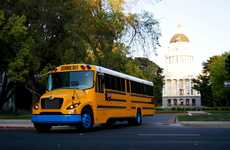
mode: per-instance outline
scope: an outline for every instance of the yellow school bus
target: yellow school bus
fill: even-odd
[[[61,125],[78,125],[84,129],[88,129],[99,124],[111,124],[118,120],[127,120],[129,124],[141,125],[143,116],[150,116],[154,114],[153,83],[142,79],[125,74],[99,66],[84,64],[69,64],[56,67],[54,71],[49,72],[47,86],[47,90],[33,106],[32,111],[32,121],[36,130],[40,132],[49,131],[52,126]]]

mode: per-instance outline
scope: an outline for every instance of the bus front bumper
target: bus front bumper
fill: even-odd
[[[80,123],[81,121],[81,115],[32,115],[32,119],[31,119],[33,123],[44,123],[59,124],[69,124]]]

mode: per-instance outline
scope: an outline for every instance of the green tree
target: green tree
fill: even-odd
[[[124,67],[125,68],[124,71],[126,73],[140,78],[144,78],[144,76],[143,72],[140,67],[140,66],[134,59],[130,58],[129,58],[126,63]]]
[[[5,80],[3,85],[1,89],[4,93],[1,92],[0,99],[0,109],[4,103],[12,97],[14,99],[17,92],[17,87],[27,88],[25,86],[33,85],[32,81],[34,72],[37,72],[38,70],[39,63],[36,62],[36,56],[33,56],[32,50],[34,45],[33,38],[29,34],[27,26],[25,25],[27,20],[25,15],[22,15],[13,13],[9,13],[11,8],[9,6],[9,10],[7,10],[0,8],[0,44],[1,48],[0,53],[0,72],[7,72],[8,76],[11,80]],[[25,99],[25,101],[18,102],[16,103],[22,104],[27,103]]]
[[[142,41],[142,46],[146,45],[146,40],[151,39],[152,45],[157,45],[159,35],[158,22],[150,15],[146,13],[141,15],[135,14],[127,14],[122,11],[124,0],[119,1],[111,0],[106,1],[98,0],[9,0],[4,0],[0,2],[0,44],[1,48],[0,55],[0,71],[7,71],[11,79],[14,83],[22,85],[31,89],[40,89],[42,82],[36,82],[34,77],[44,73],[44,71],[50,70],[59,65],[69,63],[90,63],[103,66],[134,75],[145,78],[150,78],[149,74],[139,68],[138,62],[127,57],[130,45],[127,45],[124,39],[128,39],[129,43],[134,43],[138,41]],[[151,67],[147,69],[153,69]]]
[[[154,96],[156,99],[156,103],[154,104],[158,105],[162,105],[162,91],[164,84],[164,76],[162,75],[163,71],[163,69],[158,66],[158,71],[157,69],[154,79],[153,77],[153,82],[154,86],[153,91]]]
[[[202,106],[216,106],[216,104],[213,100],[211,85],[210,81],[210,77],[207,75],[199,75],[197,79],[193,79],[194,86],[192,87],[196,90],[200,92],[201,96],[201,100]]]
[[[9,63],[8,70],[9,77],[14,81],[20,83],[25,83],[29,81],[35,77],[33,76],[35,73],[36,71],[37,73],[39,67],[39,63],[36,58],[37,57],[33,56],[32,51],[34,43],[34,41],[32,38],[28,38],[23,44],[21,48],[14,59]],[[34,67],[31,67],[32,66]]]
[[[154,86],[153,90],[154,98],[156,98],[156,103],[157,105],[161,105],[162,101],[162,92],[164,81],[163,83],[164,77],[162,74],[162,67],[161,69],[158,65],[146,58],[142,58],[138,57],[140,58],[135,58],[135,60],[139,65],[139,67],[143,73],[143,78],[145,79],[153,82]]]
[[[5,12],[4,10],[0,9],[0,43],[1,47],[0,54],[0,71],[6,71],[8,66],[8,65],[16,55],[17,53],[21,48],[24,42],[23,42],[26,38],[27,33],[27,29],[25,25],[24,25],[26,21],[26,17],[22,15],[23,16],[15,15],[15,14],[8,16]]]
[[[224,86],[224,82],[230,80],[230,76],[225,69],[225,60],[229,54],[230,53],[225,53],[219,56],[216,56],[215,58],[209,66],[208,65],[210,72],[210,81],[212,84],[212,91],[214,100],[217,101],[217,105],[220,106],[230,106],[230,97],[229,92],[230,94],[230,89],[225,87]]]
[[[230,89],[225,87],[224,86],[224,82],[230,80],[230,75],[226,72],[225,67],[225,60],[229,54],[230,53],[224,53],[224,54],[217,56],[210,57],[208,61],[204,63],[203,64],[203,74],[199,75],[198,78],[193,80],[194,84],[194,89],[198,90],[201,94],[202,104],[206,106],[230,106],[230,103],[229,99],[230,97],[229,92],[230,94]]]

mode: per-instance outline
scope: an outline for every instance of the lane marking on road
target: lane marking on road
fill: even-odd
[[[151,134],[145,133],[147,134],[143,133],[135,134],[138,136],[200,136],[200,134]]]

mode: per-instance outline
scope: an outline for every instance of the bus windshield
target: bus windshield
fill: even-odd
[[[78,71],[76,72],[65,72],[53,73],[49,75],[48,80],[48,88],[49,92],[51,90],[62,88],[79,89],[87,89],[93,87],[93,71]]]

